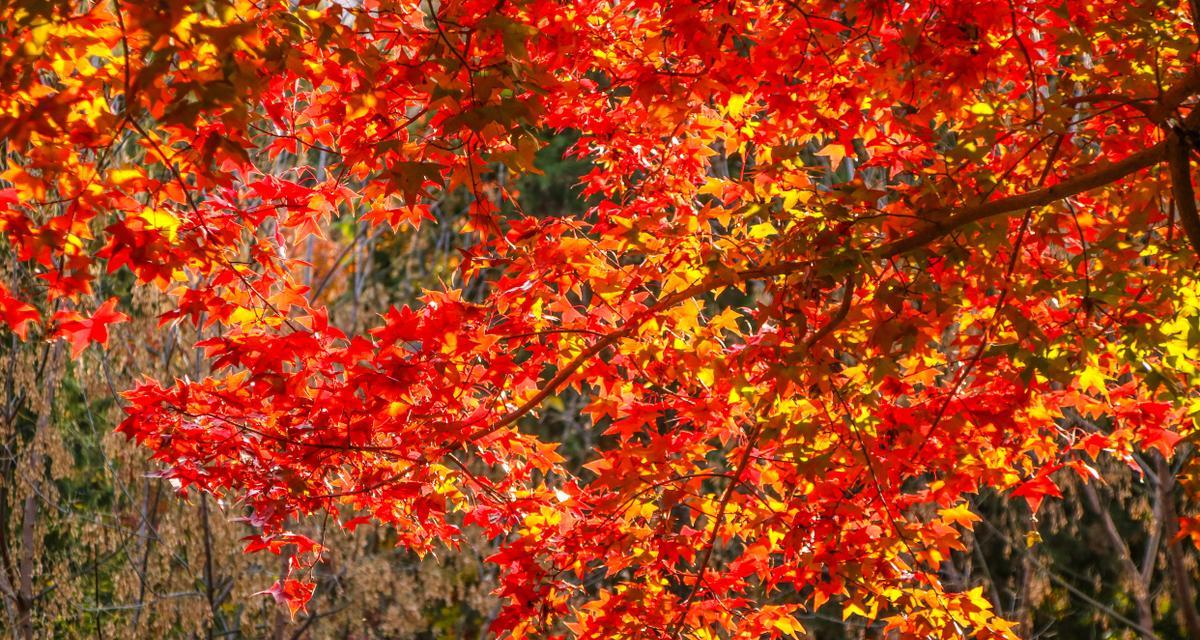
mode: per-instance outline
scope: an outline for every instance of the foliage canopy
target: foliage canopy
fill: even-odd
[[[20,340],[65,340],[74,358],[128,317],[118,296],[99,295],[98,279],[124,277],[167,294],[161,324],[194,323],[211,376],[144,381],[128,391],[121,432],[146,447],[181,494],[203,491],[238,503],[258,531],[245,548],[290,556],[289,576],[264,590],[295,612],[304,608],[324,545],[288,525],[308,516],[350,529],[369,522],[394,527],[398,544],[422,553],[460,542],[467,528],[503,541],[494,557],[505,605],[492,628],[515,637],[784,637],[803,631],[797,616],[830,601],[903,637],[1014,637],[983,591],[946,589],[939,569],[978,520],[967,499],[986,491],[1023,499],[1034,515],[1068,475],[1095,481],[1101,458],[1137,465],[1145,451],[1168,457],[1197,438],[1200,281],[1194,273],[1200,232],[1189,162],[1200,136],[1198,37],[1188,3],[1116,0],[710,1],[393,0],[50,3],[18,0],[0,9],[0,134],[5,146],[0,222],[11,256],[31,277],[0,284],[0,318]],[[365,235],[429,223],[446,194],[460,194],[468,206],[454,278],[354,333],[330,323],[324,282],[306,282],[307,246],[347,218]],[[508,177],[537,174],[546,132],[567,133],[567,155],[584,161],[581,207],[527,212]],[[566,459],[535,417],[563,394],[579,394],[597,439],[584,460]],[[1181,537],[1200,526],[1184,515]]]

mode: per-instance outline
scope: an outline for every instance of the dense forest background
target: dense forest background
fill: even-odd
[[[389,529],[366,525],[349,534],[322,523],[297,523],[297,530],[323,542],[331,550],[312,575],[320,586],[307,614],[291,619],[272,599],[254,595],[285,572],[285,560],[265,554],[243,554],[238,540],[252,531],[239,506],[194,494],[183,502],[140,449],[112,431],[123,412],[119,392],[144,374],[161,379],[206,376],[203,357],[183,347],[198,337],[188,322],[158,330],[156,291],[134,286],[123,269],[100,280],[99,299],[117,295],[125,308],[143,311],[114,331],[109,350],[89,349],[79,361],[68,359],[61,344],[21,342],[12,334],[0,336],[0,412],[0,571],[16,588],[23,579],[33,598],[27,602],[5,600],[7,625],[25,608],[41,638],[483,638],[499,604],[489,595],[496,578],[483,562],[496,542],[477,538],[470,545],[419,558],[397,549]],[[1190,444],[1182,444],[1173,459],[1139,456],[1136,470],[1109,462],[1102,481],[1086,486],[1063,474],[1064,499],[1047,501],[1033,519],[1024,501],[981,495],[970,508],[983,516],[967,546],[944,563],[943,576],[950,588],[982,588],[999,613],[1019,622],[1024,638],[1182,638],[1196,615],[1194,585],[1199,573],[1195,546],[1177,542],[1175,524],[1183,490],[1169,481],[1191,456]],[[396,232],[367,228],[349,211],[306,246],[310,294],[331,309],[331,320],[350,333],[360,331],[390,306],[412,303],[423,288],[456,279],[466,195],[447,197],[435,207],[436,221]],[[543,174],[523,177],[513,186],[526,213],[543,214],[584,209],[576,182],[590,168],[584,161],[563,157],[573,138],[544,132],[537,163]],[[597,432],[579,410],[582,398],[556,398],[537,423],[527,424],[565,443],[562,452],[582,460]],[[837,602],[803,619],[813,638],[870,638],[879,630],[842,617]],[[6,245],[0,245],[5,281],[28,279]],[[322,180],[323,154],[313,150],[294,161]],[[1084,429],[1103,429],[1106,416],[1074,416]],[[729,171],[720,157],[712,171]],[[754,305],[750,298],[729,304]]]

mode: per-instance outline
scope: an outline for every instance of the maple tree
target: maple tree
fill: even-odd
[[[1190,451],[1196,437],[1200,226],[1189,164],[1200,138],[1198,30],[1189,2],[808,0],[699,2],[499,0],[303,2],[11,3],[1,9],[0,136],[5,142],[0,228],[29,277],[0,287],[0,319],[20,340],[67,340],[73,358],[127,317],[96,283],[121,274],[170,296],[160,323],[191,323],[208,333],[196,343],[214,373],[201,379],[147,380],[128,390],[121,432],[146,447],[181,494],[202,491],[237,503],[257,530],[245,550],[288,555],[289,575],[263,590],[294,613],[304,609],[325,544],[291,530],[298,517],[394,527],[399,545],[423,553],[458,544],[467,528],[503,542],[494,556],[505,605],[492,630],[515,637],[786,637],[803,631],[799,616],[831,601],[901,637],[1014,637],[982,590],[948,590],[938,570],[978,521],[967,499],[987,490],[1025,501],[1033,517],[1070,474],[1095,482],[1100,458],[1139,468],[1136,453]],[[434,220],[431,209],[446,193],[464,193],[469,201],[456,277],[356,334],[332,324],[320,291],[297,276],[310,266],[302,248],[347,216],[374,234]],[[544,130],[578,134],[568,153],[592,164],[581,183],[586,211],[528,214],[503,176],[535,173]],[[583,464],[562,457],[553,438],[530,427],[546,403],[565,393],[581,394],[598,439]],[[1200,520],[1182,514],[1179,540],[1197,535]],[[141,160],[118,164],[118,149]]]

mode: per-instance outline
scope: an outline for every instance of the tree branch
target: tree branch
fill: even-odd
[[[1147,583],[1143,581],[1141,572],[1133,561],[1128,547],[1119,531],[1106,506],[1100,501],[1098,493],[1090,483],[1081,482],[1080,487],[1088,505],[1100,520],[1104,530],[1132,589],[1134,602],[1137,610],[1140,632],[1145,638],[1153,638],[1153,614],[1150,591]]]
[[[1166,553],[1169,572],[1177,606],[1185,627],[1190,637],[1200,638],[1200,614],[1197,610],[1196,601],[1196,589],[1186,565],[1182,550],[1176,537],[1178,530],[1178,516],[1175,506],[1175,476],[1165,458],[1159,456],[1157,460],[1158,474],[1161,480],[1157,485],[1157,489],[1161,503]]]
[[[1083,174],[1056,184],[1024,193],[958,209],[942,220],[933,222],[927,227],[899,240],[881,246],[873,252],[875,257],[890,258],[918,249],[966,225],[999,215],[1047,205],[1063,199],[1113,183],[1141,170],[1151,167],[1168,158],[1169,139],[1115,162],[1101,161],[1095,163]],[[1148,119],[1161,126],[1168,122],[1182,103],[1200,91],[1200,68],[1194,67],[1185,75],[1184,79],[1163,94],[1158,103],[1148,111]],[[1194,109],[1184,121],[1185,129],[1200,125],[1200,109]],[[1200,222],[1196,230],[1200,241]],[[1194,240],[1193,246],[1200,247]]]
[[[1116,162],[1100,161],[1093,165],[1092,170],[1074,178],[1040,189],[960,209],[944,219],[932,223],[927,227],[904,238],[881,246],[872,253],[878,258],[891,258],[920,248],[966,225],[992,217],[1047,205],[1074,195],[1110,184],[1138,171],[1154,166],[1166,158],[1167,146],[1165,141]]]
[[[1183,229],[1194,250],[1200,255],[1200,216],[1197,211],[1196,200],[1191,174],[1189,145],[1177,129],[1169,132],[1165,143],[1166,155],[1170,171],[1172,197]]]

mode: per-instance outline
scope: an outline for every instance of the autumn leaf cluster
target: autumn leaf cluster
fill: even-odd
[[[1194,444],[1200,287],[1194,271],[1200,240],[1190,162],[1200,127],[1196,24],[1186,2],[813,0],[690,2],[505,0],[278,2],[10,3],[0,10],[0,137],[4,142],[0,218],[7,254],[31,275],[0,287],[0,320],[21,340],[65,340],[73,356],[107,341],[125,303],[96,284],[120,276],[165,295],[159,326],[187,323],[204,331],[196,344],[213,374],[198,379],[146,380],[126,391],[122,434],[142,445],[181,495],[213,494],[258,528],[245,550],[287,555],[288,575],[262,591],[297,613],[313,595],[312,570],[327,548],[289,525],[307,517],[342,526],[389,525],[399,545],[423,554],[459,544],[469,532],[495,540],[502,609],[492,629],[515,638],[788,637],[804,632],[800,618],[830,602],[901,637],[1014,637],[981,589],[947,589],[939,569],[979,521],[967,502],[987,492],[1024,500],[1032,518],[1068,476],[1097,482],[1100,459],[1137,466],[1136,453],[1170,456]],[[372,234],[429,224],[446,193],[467,201],[454,277],[357,331],[332,323],[305,250],[347,216]],[[536,174],[545,132],[571,132],[570,156],[586,160],[583,212],[526,211],[507,177]],[[533,424],[551,400],[579,395],[597,442],[584,461],[569,459]],[[1200,528],[1185,512],[1180,539]]]

